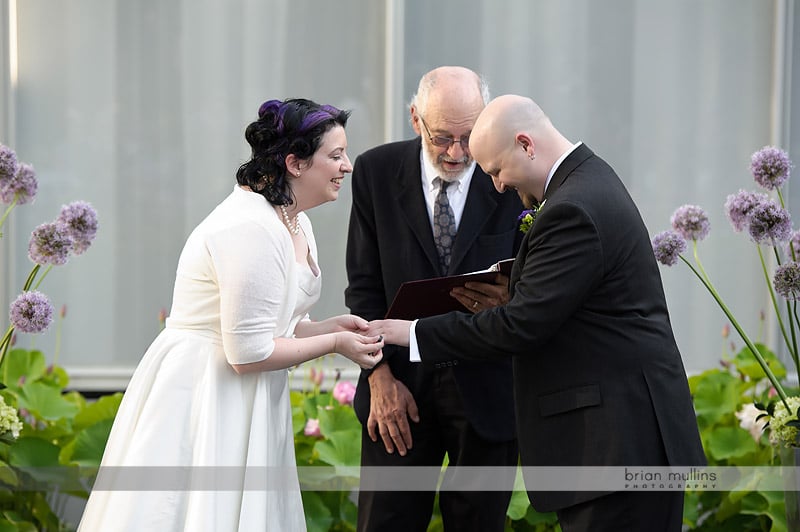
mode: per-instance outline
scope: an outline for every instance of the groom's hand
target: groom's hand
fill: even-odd
[[[371,394],[370,411],[367,423],[368,433],[373,442],[377,442],[377,438],[379,433],[388,454],[394,453],[395,447],[401,456],[405,456],[408,450],[412,448],[412,439],[410,426],[408,421],[409,417],[415,422],[420,421],[416,402],[407,387],[400,381],[394,378],[388,364],[381,364],[371,373],[368,380]]]

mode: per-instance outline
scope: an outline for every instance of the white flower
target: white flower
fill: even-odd
[[[740,411],[735,413],[736,417],[740,420],[740,427],[748,431],[757,443],[760,439],[764,428],[767,422],[767,418],[755,419],[760,415],[764,413],[764,412],[760,410],[752,403],[744,404]]]
[[[9,432],[14,439],[18,438],[19,434],[23,427],[22,423],[19,419],[16,409],[6,404],[4,398],[0,395],[0,436],[6,436]]]
[[[798,436],[798,429],[793,426],[787,424],[787,422],[797,420],[796,414],[800,405],[800,397],[792,396],[788,396],[787,401],[789,408],[788,412],[782,400],[776,402],[773,415],[770,421],[770,441],[772,445],[790,447],[797,446]]]

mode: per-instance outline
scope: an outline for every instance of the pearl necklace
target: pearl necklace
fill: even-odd
[[[283,220],[289,231],[294,235],[298,235],[301,228],[299,222],[298,215],[294,216],[293,221],[289,218],[286,206],[282,204],[279,206],[282,214]]]

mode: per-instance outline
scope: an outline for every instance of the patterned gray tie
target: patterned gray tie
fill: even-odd
[[[433,225],[433,234],[440,261],[440,269],[442,275],[446,275],[449,267],[452,247],[456,234],[456,228],[455,217],[449,202],[446,191],[451,182],[443,181],[438,177],[434,179],[434,184],[439,186],[439,190],[434,204]]]

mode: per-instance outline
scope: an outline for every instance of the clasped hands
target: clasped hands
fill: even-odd
[[[450,295],[459,301],[465,309],[473,313],[507,304],[509,300],[508,283],[508,276],[499,274],[495,283],[469,282],[461,287],[455,287],[450,291]],[[386,344],[402,346],[408,346],[411,322],[406,320],[387,319],[385,320],[374,320],[370,322],[366,334],[375,336],[380,335]]]
[[[404,383],[394,377],[387,363],[376,367],[368,377],[370,392],[370,411],[367,423],[367,431],[372,441],[377,442],[379,435],[387,453],[393,454],[396,450],[403,457],[413,446],[413,438],[409,421],[419,422],[419,412],[415,399]],[[451,293],[467,310],[475,313],[485,309],[505,304],[509,301],[508,288],[508,278],[500,274],[495,284],[470,282],[463,287],[454,288]],[[411,322],[404,320],[391,320],[374,320],[370,322],[366,334],[380,336],[388,344],[407,346],[409,342]]]

